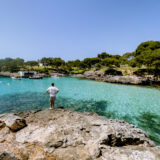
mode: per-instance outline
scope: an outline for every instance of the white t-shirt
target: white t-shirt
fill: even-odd
[[[48,88],[47,91],[49,92],[50,96],[51,97],[55,97],[59,90],[55,87],[52,86]]]

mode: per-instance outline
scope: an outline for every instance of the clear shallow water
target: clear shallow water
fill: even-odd
[[[80,80],[76,78],[70,78],[64,77],[62,78],[45,78],[42,80],[32,80],[28,79],[18,80],[13,80],[9,78],[0,78],[0,113],[11,112],[17,112],[34,109],[44,109],[49,107],[49,101],[48,96],[45,92],[48,87],[50,86],[51,82],[55,82],[56,87],[58,87],[60,91],[57,96],[56,103],[55,107],[62,107],[82,112],[95,112],[103,116],[110,118],[115,118],[124,120],[128,122],[136,125],[146,131],[152,140],[154,140],[160,146],[160,90],[152,88],[148,88],[133,86],[122,85],[106,83],[87,80]]]

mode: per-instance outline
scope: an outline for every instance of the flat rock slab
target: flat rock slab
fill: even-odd
[[[6,127],[2,128],[0,131],[0,137],[3,136],[3,138],[0,142],[0,151],[8,150],[9,152],[13,152],[17,157],[18,159],[35,160],[45,160],[49,159],[56,160],[121,160],[160,160],[160,148],[155,146],[153,142],[149,139],[145,132],[135,126],[119,120],[110,120],[92,113],[79,113],[71,110],[57,109],[52,110],[34,111],[23,112],[13,115],[26,120],[27,126],[21,129],[16,132],[9,132]],[[0,117],[5,117],[5,115],[0,115]]]

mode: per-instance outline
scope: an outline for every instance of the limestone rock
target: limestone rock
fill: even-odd
[[[96,71],[88,71],[84,72],[83,76],[88,79],[101,81],[113,83],[129,84],[143,84],[145,80],[146,79],[142,79],[142,77],[134,76],[129,76],[115,75],[107,74],[107,71],[106,73],[103,71],[100,70]]]
[[[160,158],[160,149],[159,147],[155,147],[151,148],[153,147],[147,148],[149,147],[133,146],[128,146],[126,147],[120,147],[122,148],[118,147],[110,148],[109,147],[105,150],[103,150],[102,157],[103,160],[122,160],[120,159],[125,160],[159,160]]]
[[[6,124],[2,121],[0,121],[0,129],[4,128]]]
[[[2,152],[6,150],[9,152],[13,152],[18,158],[25,160],[31,159],[36,160],[103,160],[117,160],[121,159],[126,160],[160,160],[160,148],[154,145],[154,144],[147,136],[145,132],[135,126],[119,120],[110,120],[92,113],[80,113],[70,110],[58,109],[54,109],[54,110],[32,111],[17,114],[16,116],[26,120],[27,126],[24,128],[15,132],[11,132],[6,126],[0,130],[0,137],[3,137],[0,143],[0,151]],[[3,115],[0,115],[1,118],[9,115],[7,114]]]
[[[0,160],[18,160],[18,159],[14,154],[7,151],[2,151],[4,152],[0,152]]]
[[[130,84],[141,84],[142,82],[141,78],[140,78],[136,76],[105,76],[104,79],[104,81],[114,83]]]
[[[5,123],[5,125],[11,129],[13,131],[17,131],[25,127],[26,125],[26,121],[20,117],[13,114],[2,114],[0,117],[0,121]]]

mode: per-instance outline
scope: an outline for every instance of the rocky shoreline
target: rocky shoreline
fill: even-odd
[[[135,76],[129,76],[113,75],[106,75],[104,72],[100,71],[88,71],[83,74],[81,75],[74,75],[77,77],[84,78],[92,80],[107,82],[112,83],[128,84],[130,84],[140,85],[146,83],[144,78]]]
[[[0,72],[0,76],[6,77],[10,77],[19,75],[18,72],[14,73],[6,72]]]
[[[65,76],[74,77],[83,78],[93,80],[105,82],[114,83],[124,84],[139,85],[149,85],[147,86],[155,85],[159,86],[160,85],[160,81],[158,81],[152,80],[147,78],[134,75],[131,76],[115,75],[106,74],[104,71],[99,70],[97,71],[87,71],[82,74],[68,74],[53,72],[55,73],[44,74],[46,73],[41,74],[42,77],[47,77],[56,76],[61,77]],[[10,77],[19,75],[18,74],[18,73],[0,72],[0,76]]]
[[[70,76],[76,77],[88,79],[93,80],[105,82],[114,83],[122,84],[139,85],[156,86],[156,85],[158,86],[160,85],[160,81],[157,81],[142,77],[134,75],[130,76],[114,75],[109,75],[104,73],[106,72],[100,71],[87,71],[85,72],[83,73],[85,74],[80,74],[72,75]]]
[[[0,116],[0,159],[3,160],[160,160],[160,147],[155,145],[147,136],[145,132],[133,125],[119,120],[110,120],[93,113],[81,113],[75,112],[71,110],[59,109],[50,110],[46,109],[47,110],[27,111],[22,113],[12,114],[14,113],[2,114]]]

